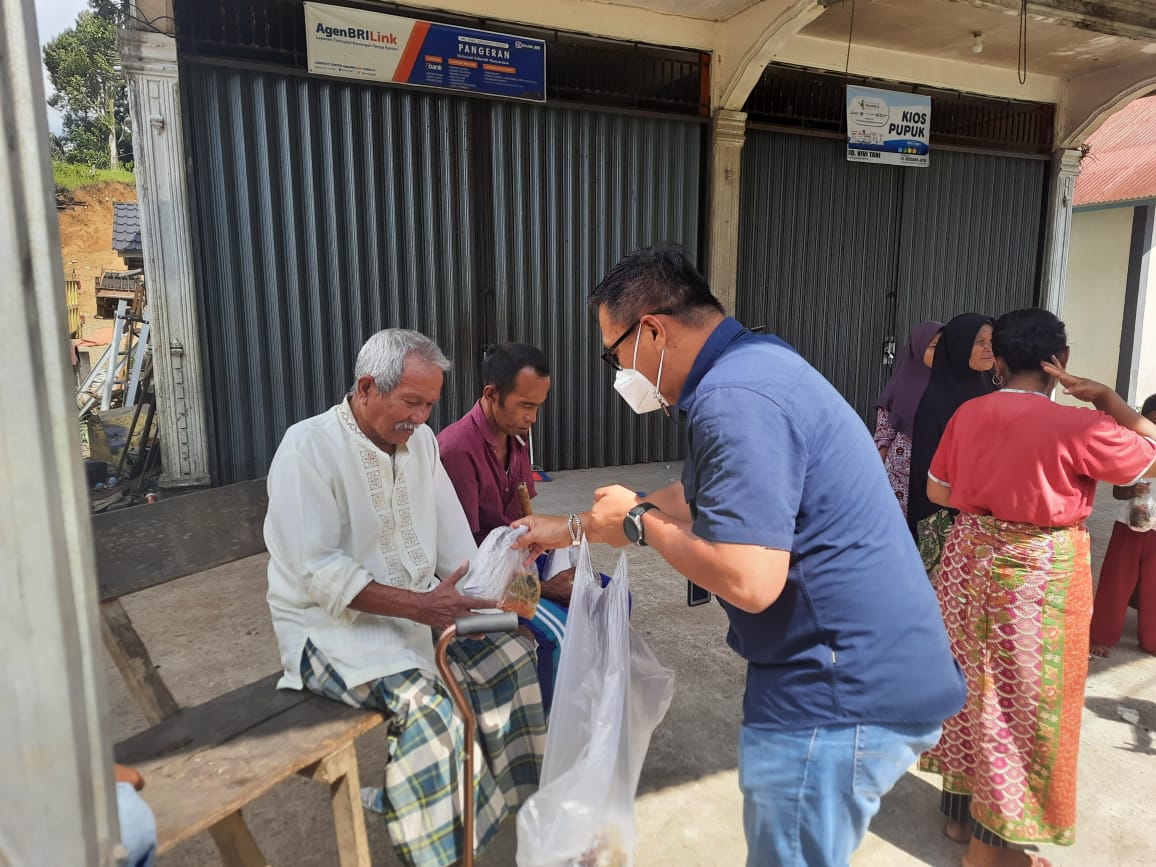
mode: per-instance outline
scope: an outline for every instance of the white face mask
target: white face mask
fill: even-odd
[[[636,414],[644,414],[666,408],[669,404],[660,393],[658,384],[653,384],[633,366],[637,361],[637,353],[642,329],[639,325],[632,367],[618,370],[615,377],[614,388]],[[663,348],[657,377],[660,384],[665,352]]]

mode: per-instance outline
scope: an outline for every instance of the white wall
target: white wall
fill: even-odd
[[[1066,322],[1072,353],[1071,366],[1074,372],[1114,386],[1117,378],[1134,207],[1121,207],[1101,210],[1076,211],[1073,218],[1062,319]],[[1156,321],[1156,304],[1152,304],[1152,318]],[[1067,403],[1076,403],[1060,394],[1060,400]],[[1151,350],[1156,357],[1156,344]]]

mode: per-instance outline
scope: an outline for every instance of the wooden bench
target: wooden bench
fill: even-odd
[[[267,864],[242,817],[241,809],[295,773],[329,785],[342,867],[370,867],[354,739],[384,722],[382,714],[349,708],[302,691],[275,691],[278,673],[193,707],[181,708],[158,673],[119,597],[265,551],[262,529],[267,502],[263,480],[175,496],[152,504],[94,516],[93,525],[99,583],[104,644],[151,728],[116,745],[116,761],[136,767],[147,781],[144,797],[157,818],[159,854],[203,830],[211,834],[227,867],[263,867]]]

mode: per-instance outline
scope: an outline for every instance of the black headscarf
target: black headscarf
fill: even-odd
[[[992,318],[979,314],[969,313],[958,315],[946,324],[937,347],[929,381],[916,411],[912,440],[911,470],[907,522],[914,535],[918,522],[941,508],[933,503],[926,496],[927,477],[933,457],[949,421],[957,409],[966,401],[995,391],[989,374],[970,369],[969,362],[976,337],[982,327],[993,323]]]

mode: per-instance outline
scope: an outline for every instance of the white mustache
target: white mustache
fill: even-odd
[[[395,425],[395,430],[402,430],[406,431],[413,432],[417,429],[418,425],[406,422],[400,422]]]

